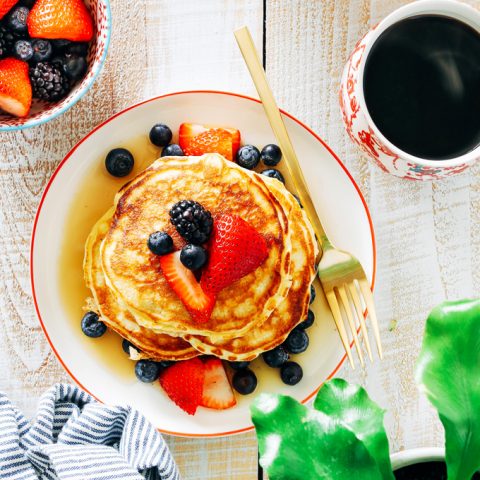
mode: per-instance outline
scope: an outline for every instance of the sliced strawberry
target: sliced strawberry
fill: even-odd
[[[37,0],[30,12],[27,21],[28,30],[31,37],[35,38],[52,39],[65,39],[78,42],[88,42],[92,40],[93,36],[93,21],[90,13],[82,0]]]
[[[268,250],[266,241],[253,227],[238,216],[226,214],[222,214],[215,219],[209,245],[209,259],[201,278],[201,285],[206,294],[216,296],[221,290],[258,268],[268,256]]]
[[[184,411],[191,415],[195,414],[197,407],[201,406],[205,373],[205,367],[201,360],[197,357],[189,360],[176,362],[161,373],[159,380],[162,387],[171,400]]]
[[[168,283],[183,303],[194,320],[200,323],[208,321],[211,315],[214,306],[215,300],[214,296],[207,296],[199,284],[192,271],[186,268],[180,261],[180,250],[166,255],[161,256],[159,261],[163,273]]]
[[[18,117],[24,117],[28,115],[32,100],[32,90],[29,75],[29,68],[27,63],[13,58],[7,58],[0,61],[0,109]]]
[[[231,128],[224,128],[212,127],[204,125],[187,123],[180,124],[179,135],[179,144],[186,155],[196,156],[208,153],[219,153],[229,160],[233,160],[240,146],[240,134],[239,130]]]
[[[18,1],[19,0],[0,0],[0,19],[2,19],[12,8]]]
[[[228,379],[222,362],[217,358],[210,358],[204,362],[205,372],[203,391],[203,396],[201,402],[202,406],[218,410],[222,410],[230,408],[236,405],[236,399]]]

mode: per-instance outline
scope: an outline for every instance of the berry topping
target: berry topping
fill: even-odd
[[[292,330],[285,341],[283,345],[287,351],[293,354],[298,354],[304,352],[308,348],[309,342],[309,338],[306,332],[301,328],[296,327],[296,328]]]
[[[207,265],[202,275],[201,282],[204,291],[214,296],[223,289],[236,281],[252,272],[264,262],[268,255],[268,250],[266,240],[254,228],[238,216],[226,214],[222,214],[215,219],[211,238]]]
[[[107,328],[105,324],[99,319],[99,315],[92,311],[88,311],[83,317],[81,323],[81,327],[84,334],[89,337],[93,338],[97,338],[102,336],[106,332]]]
[[[10,55],[13,51],[14,43],[19,39],[18,36],[8,30],[4,25],[0,24],[0,58],[6,57]]]
[[[149,136],[151,143],[157,146],[161,147],[165,147],[171,142],[172,138],[172,131],[167,125],[159,123],[154,125],[150,131]]]
[[[53,48],[51,44],[48,40],[39,39],[32,41],[33,52],[34,50],[33,57],[33,62],[43,62],[50,59],[53,52]]]
[[[286,351],[282,346],[278,346],[272,350],[263,353],[262,355],[263,359],[268,366],[275,368],[281,367],[285,363],[289,360],[289,355]]]
[[[261,172],[261,174],[280,181],[281,183],[285,184],[285,180],[282,174],[278,170],[274,169],[266,169]]]
[[[14,57],[20,60],[27,62],[32,58],[34,54],[34,50],[30,41],[26,40],[19,40],[15,42],[13,49],[13,53]]]
[[[260,156],[261,161],[267,166],[276,166],[280,161],[282,157],[282,153],[280,148],[274,144],[267,144],[262,150]]]
[[[29,34],[33,38],[56,39],[65,39],[78,42],[88,42],[92,40],[93,34],[93,23],[92,18],[83,0],[37,0],[29,14],[27,22]]]
[[[83,57],[85,57],[88,55],[89,47],[89,43],[87,42],[70,42],[66,45],[65,52],[68,55],[75,55]]]
[[[232,380],[232,384],[236,391],[243,395],[251,394],[256,388],[257,384],[257,378],[254,372],[247,368],[235,372]]]
[[[316,291],[313,285],[314,284],[311,284],[310,289],[310,304],[313,303],[316,297]]]
[[[105,160],[105,165],[107,170],[112,176],[119,177],[124,177],[130,174],[133,169],[134,163],[134,158],[130,151],[124,148],[115,148],[108,153]]]
[[[12,8],[18,1],[19,0],[0,0],[0,19],[2,19]]]
[[[150,235],[147,243],[150,250],[153,254],[158,255],[163,255],[167,254],[171,252],[173,248],[173,240],[169,234],[165,232],[155,232]]]
[[[66,50],[67,46],[71,45],[73,43],[69,40],[63,39],[53,39],[55,40],[51,40],[51,43],[53,48],[56,53],[64,53]]]
[[[280,371],[280,375],[283,382],[288,385],[295,385],[300,382],[303,376],[303,372],[301,367],[298,363],[294,362],[287,362],[281,367]]]
[[[190,200],[183,200],[176,203],[171,207],[170,212],[171,223],[174,225],[179,234],[189,242],[195,244],[200,244],[205,243],[208,239],[212,230],[213,220],[209,211],[205,210],[203,206],[197,202]]]
[[[227,377],[225,370],[221,361],[217,358],[209,358],[204,362],[205,372],[202,401],[201,402],[202,406],[218,410],[222,410],[230,408],[236,405],[236,399]]]
[[[132,349],[136,351],[136,352],[140,352],[140,350],[134,345],[129,341],[126,339],[122,339],[122,348],[124,352],[128,355],[130,355],[131,352],[129,351]]]
[[[59,101],[67,95],[69,90],[69,81],[65,75],[57,66],[47,62],[41,62],[30,68],[30,76],[33,92],[33,96],[40,99],[51,102]]]
[[[205,366],[199,358],[194,358],[189,360],[177,362],[162,372],[159,381],[166,393],[173,402],[183,410],[189,414],[194,415],[197,409],[202,403],[205,373]]]
[[[242,167],[247,169],[251,169],[255,168],[258,164],[260,159],[260,152],[255,146],[251,145],[245,145],[239,149],[236,155],[236,163]]]
[[[13,32],[19,34],[23,34],[27,32],[27,18],[29,14],[29,9],[23,6],[19,6],[12,9],[6,18],[6,26]]]
[[[181,261],[184,266],[191,270],[197,270],[204,266],[206,262],[207,258],[207,254],[205,250],[200,246],[191,244],[187,244],[182,248],[180,256]]]
[[[88,65],[86,59],[82,56],[71,54],[73,55],[67,55],[62,61],[62,67],[64,72],[70,80],[74,82],[78,81],[84,77],[87,71]]]
[[[233,160],[240,145],[240,133],[237,129],[229,128],[215,128],[197,124],[183,123],[179,129],[179,142],[180,146],[185,153],[185,155],[196,156],[202,155],[206,153],[219,153],[229,160]]]
[[[201,323],[208,321],[214,306],[215,300],[213,296],[207,296],[196,279],[192,271],[185,267],[180,260],[180,252],[179,251],[159,257],[161,268],[167,282],[182,302],[192,317],[196,322]]]
[[[249,366],[250,362],[246,361],[239,361],[237,362],[229,362],[230,367],[234,370],[239,370],[247,368]]]
[[[182,149],[179,145],[175,144],[170,144],[163,148],[161,155],[161,157],[179,156],[183,156],[185,155]]]
[[[17,59],[11,58],[0,60],[0,109],[19,117],[23,117],[27,115],[30,109],[32,98],[32,90],[28,75],[28,64]]]
[[[145,360],[143,359],[136,362],[135,369],[135,374],[138,380],[144,383],[151,383],[158,379],[160,372],[160,366],[155,362],[151,360]]]
[[[297,326],[299,327],[297,328],[306,329],[312,326],[315,320],[315,316],[312,310],[309,309],[308,311],[307,318]]]

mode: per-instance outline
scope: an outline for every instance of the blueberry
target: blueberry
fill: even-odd
[[[53,53],[53,48],[51,44],[48,40],[39,39],[32,41],[33,52],[34,51],[32,59],[35,62],[42,62],[46,61],[50,59]]]
[[[106,332],[107,328],[105,324],[99,319],[99,315],[92,311],[88,311],[83,317],[81,323],[81,327],[84,334],[89,337],[93,338],[97,338],[102,336]]]
[[[268,144],[261,150],[260,158],[266,166],[276,166],[280,161],[282,157],[282,153],[280,148],[274,144]]]
[[[287,351],[293,354],[303,353],[308,347],[309,343],[309,338],[306,332],[302,329],[297,327],[291,331],[284,343],[284,346]]]
[[[68,77],[74,82],[82,79],[85,75],[88,69],[88,65],[85,57],[76,55],[67,55],[63,62],[63,70]]]
[[[69,42],[65,47],[65,51],[67,55],[76,55],[81,57],[85,57],[88,55],[89,45],[88,43],[80,42]]]
[[[14,45],[13,53],[16,58],[20,60],[28,62],[33,57],[34,53],[33,47],[31,42],[27,40],[18,40]]]
[[[284,184],[285,184],[285,180],[283,176],[278,170],[274,169],[266,169],[261,172],[261,174],[278,180]]]
[[[275,368],[279,367],[289,360],[289,356],[285,349],[281,346],[278,346],[272,350],[263,353],[262,355],[263,359],[268,366]]]
[[[297,328],[306,329],[312,326],[314,322],[315,318],[315,316],[312,310],[309,309],[308,311],[307,318],[297,326],[299,327]]]
[[[151,143],[157,146],[161,147],[165,147],[171,142],[172,138],[172,131],[168,126],[164,124],[158,123],[153,126],[150,131],[149,136]]]
[[[117,148],[110,151],[107,155],[105,161],[105,165],[108,172],[113,176],[118,177],[122,177],[126,176],[131,173],[134,165],[134,158],[132,154],[126,149],[122,148]]]
[[[245,145],[239,149],[236,155],[236,163],[242,167],[247,169],[251,169],[255,168],[258,164],[260,159],[260,152],[255,146],[251,145]]]
[[[129,341],[126,339],[122,339],[122,348],[124,352],[128,355],[130,355],[130,349],[133,349],[137,351],[138,352],[140,352],[140,350],[134,345]]]
[[[316,291],[312,283],[310,287],[310,303],[311,305],[314,301],[316,297]]]
[[[66,50],[67,46],[73,43],[69,40],[63,39],[53,39],[55,40],[51,40],[51,43],[53,48],[55,52],[59,52],[62,53]]]
[[[207,259],[207,255],[205,249],[200,246],[191,244],[186,244],[182,249],[180,255],[180,260],[184,266],[191,270],[195,270],[199,269],[205,265]]]
[[[170,144],[163,148],[161,155],[161,157],[170,156],[184,156],[184,153],[180,146],[176,144]]]
[[[241,370],[246,368],[249,366],[250,362],[246,361],[239,361],[237,362],[229,362],[230,367],[234,370]]]
[[[288,362],[281,366],[280,375],[283,382],[288,385],[295,385],[300,382],[303,376],[303,372],[301,367],[298,363],[294,362]]]
[[[165,255],[171,252],[173,248],[173,241],[171,237],[168,233],[164,232],[153,232],[149,237],[147,244],[150,251],[156,255]]]
[[[240,394],[245,395],[252,393],[256,389],[257,383],[257,379],[255,373],[247,368],[240,370],[236,371],[233,377],[232,382],[233,387],[237,390]]]
[[[165,360],[162,361],[158,362],[158,364],[161,370],[164,370],[176,362],[173,361]]]
[[[157,362],[150,360],[138,360],[135,366],[135,374],[138,380],[145,383],[151,383],[158,379],[160,372],[160,367]]]
[[[16,33],[23,34],[27,32],[27,18],[29,13],[29,9],[24,6],[19,6],[12,9],[8,15],[6,20],[7,26],[11,31]]]

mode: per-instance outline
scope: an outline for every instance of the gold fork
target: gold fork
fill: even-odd
[[[261,100],[270,124],[282,151],[285,162],[302,205],[312,225],[323,252],[318,268],[317,274],[327,299],[343,345],[352,367],[355,368],[349,340],[343,319],[345,317],[361,363],[364,364],[362,351],[357,333],[359,323],[370,361],[372,356],[364,314],[364,305],[369,315],[375,338],[379,357],[382,358],[382,348],[372,293],[364,271],[359,261],[351,254],[334,247],[327,237],[314,206],[294,149],[272,92],[268,84],[267,78],[251,36],[247,27],[242,27],[234,32],[237,41]]]

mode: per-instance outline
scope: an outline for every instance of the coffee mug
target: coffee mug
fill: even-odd
[[[480,157],[480,144],[476,144],[472,149],[459,155],[438,160],[409,153],[388,139],[373,121],[365,100],[364,80],[366,60],[380,36],[390,27],[402,21],[424,15],[433,15],[458,20],[480,33],[480,12],[465,4],[452,0],[420,0],[404,6],[389,15],[369,31],[356,45],[343,72],[340,90],[340,105],[346,129],[351,139],[385,172],[404,178],[414,180],[431,180],[444,178],[464,171]]]

